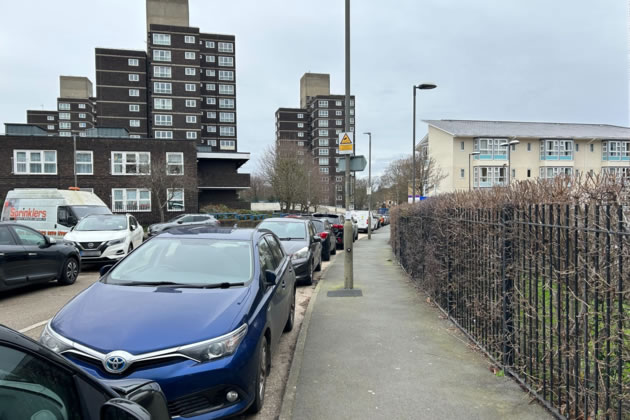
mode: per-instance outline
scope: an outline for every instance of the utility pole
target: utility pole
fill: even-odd
[[[413,131],[412,138],[413,136],[412,159],[412,163],[413,161],[412,168],[413,172],[412,177],[413,181],[412,182],[412,204],[415,204],[416,190],[416,90],[417,88],[414,84],[413,89]]]
[[[371,198],[372,194],[371,175],[371,138],[372,132],[365,132],[369,137],[369,149],[368,166],[369,170],[368,181],[368,212],[371,218],[372,205]],[[371,235],[372,231],[371,227],[371,223],[368,223],[368,240],[371,240]]]
[[[346,214],[344,226],[344,246],[345,250],[344,269],[344,289],[353,289],[353,242],[354,236],[350,210],[350,193],[351,189],[350,170],[350,160],[351,155],[345,155],[345,200]],[[345,133],[350,132],[350,36],[350,0],[345,0]]]

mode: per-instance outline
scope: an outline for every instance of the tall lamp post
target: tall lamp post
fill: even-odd
[[[369,135],[369,146],[368,169],[369,167],[368,174],[368,212],[370,215],[369,217],[371,218],[371,209],[372,211],[371,202],[372,189],[371,180],[371,138],[372,132],[365,132],[364,134]],[[371,220],[368,224],[368,240],[371,240]],[[355,192],[356,195],[356,189]]]
[[[430,83],[424,83],[413,86],[413,147],[412,151],[413,159],[413,171],[412,194],[412,203],[415,203],[416,191],[416,133],[416,90],[427,90],[436,89],[437,85]]]
[[[508,160],[508,164],[506,177],[507,185],[510,185],[511,179],[511,146],[519,144],[521,142],[518,140],[514,139],[510,141],[508,141],[499,145],[501,147],[507,147]]]
[[[472,156],[475,156],[480,155],[480,152],[473,152],[469,154],[469,172],[468,170],[469,178],[469,191],[471,191],[472,174],[471,169],[471,161]]]

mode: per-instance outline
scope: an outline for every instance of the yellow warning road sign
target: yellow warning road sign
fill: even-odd
[[[349,133],[343,132],[345,133],[340,133],[339,139],[339,154],[352,154],[353,150],[353,144],[351,138],[351,133]]]

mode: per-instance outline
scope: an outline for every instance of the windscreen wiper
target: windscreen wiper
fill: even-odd
[[[118,283],[109,283],[112,284],[128,286],[156,286],[161,287],[184,288],[198,288],[203,289],[224,288],[228,288],[234,286],[244,286],[244,282],[236,283],[230,283],[226,282],[213,284],[184,284],[175,282],[165,281],[158,282],[140,282]]]

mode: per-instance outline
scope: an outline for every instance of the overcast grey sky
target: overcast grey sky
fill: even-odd
[[[523,0],[517,1],[495,0],[353,0],[352,5],[352,91],[357,97],[357,132],[372,131],[375,173],[379,173],[392,160],[411,150],[412,84],[427,81],[435,82],[439,89],[419,93],[418,119],[476,119],[604,123],[628,125],[627,6],[626,0]],[[253,163],[246,166],[251,172],[261,151],[274,141],[274,111],[281,106],[299,106],[299,79],[305,71],[330,73],[333,93],[344,94],[343,0],[190,0],[190,24],[206,32],[236,34],[239,151],[251,152]],[[26,109],[55,108],[58,91],[58,75],[88,76],[94,83],[94,47],[145,49],[145,0],[24,0],[4,4],[0,35],[0,122],[26,122]],[[358,135],[358,153],[367,154],[367,137]],[[420,123],[418,139],[427,129]]]

